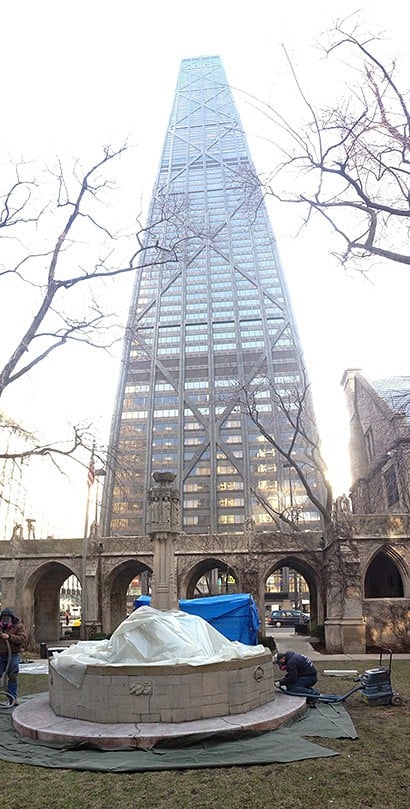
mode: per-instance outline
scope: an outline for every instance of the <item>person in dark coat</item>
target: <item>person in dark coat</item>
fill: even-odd
[[[6,607],[0,611],[0,678],[7,670],[7,685],[6,692],[10,706],[17,704],[17,691],[18,689],[17,678],[19,670],[20,652],[25,645],[28,638],[25,628],[23,624],[10,608]]]
[[[275,682],[275,686],[285,687],[288,692],[296,693],[312,689],[317,681],[317,672],[311,660],[304,655],[290,651],[278,652],[274,655],[274,661],[278,666],[281,671],[287,673],[280,680]]]

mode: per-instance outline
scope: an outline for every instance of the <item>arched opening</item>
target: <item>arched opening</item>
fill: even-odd
[[[64,583],[73,573],[65,564],[52,561],[45,564],[36,571],[27,583],[23,593],[24,615],[31,615],[31,624],[33,628],[33,637],[36,642],[56,642],[60,637],[61,628],[60,617],[60,592]]]
[[[275,570],[267,579],[265,588],[267,607],[279,609],[285,607],[296,609],[306,612],[310,612],[310,595],[308,583],[302,574],[295,569],[284,566]]]
[[[106,594],[107,603],[105,613],[108,613],[109,627],[103,631],[112,633],[117,627],[127,616],[132,611],[133,601],[138,595],[150,593],[150,587],[152,574],[152,570],[136,560],[129,560],[119,565],[114,571],[113,570],[107,583]]]
[[[380,551],[373,559],[369,565],[366,573],[364,585],[364,598],[398,598],[403,597],[404,591],[402,578],[398,567],[389,555],[385,551]]]
[[[318,624],[318,591],[315,571],[302,561],[292,557],[286,557],[269,570],[265,580],[265,620],[269,624],[272,611],[283,611],[297,613],[293,615],[284,616],[282,621],[279,615],[274,625],[279,626],[290,626],[300,623]]]
[[[72,573],[63,583],[60,589],[59,598],[60,622],[60,638],[79,639],[80,635],[81,615],[81,583],[77,577]]]
[[[190,599],[218,595],[226,595],[230,593],[238,593],[238,587],[235,572],[225,563],[220,560],[214,559],[207,559],[198,564],[191,573],[190,579],[187,586],[187,598]]]
[[[151,595],[151,574],[146,570],[138,573],[133,577],[128,586],[126,593],[126,613],[128,617],[135,608],[134,603],[137,598],[142,595]]]

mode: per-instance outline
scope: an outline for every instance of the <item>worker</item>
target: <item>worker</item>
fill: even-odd
[[[25,645],[28,639],[24,625],[14,613],[12,609],[6,607],[1,610],[0,617],[0,677],[7,671],[7,685],[5,690],[7,695],[10,707],[17,704],[17,676],[19,671],[20,651]]]
[[[314,691],[313,687],[317,681],[317,672],[311,660],[304,655],[290,651],[284,652],[276,652],[273,659],[274,663],[276,663],[281,671],[287,673],[281,679],[275,682],[275,687],[285,687],[288,692],[295,693],[299,693],[311,690]]]

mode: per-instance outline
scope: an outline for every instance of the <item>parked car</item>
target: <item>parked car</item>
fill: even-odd
[[[284,609],[280,610],[272,610],[270,617],[270,624],[277,627],[284,626],[294,626],[297,624],[307,624],[310,620],[310,615],[299,610],[291,609],[287,610]]]

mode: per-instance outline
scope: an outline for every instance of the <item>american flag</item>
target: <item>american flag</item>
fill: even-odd
[[[92,453],[89,464],[87,478],[87,483],[90,488],[93,485],[95,477],[95,468],[94,453]]]

